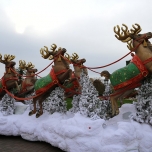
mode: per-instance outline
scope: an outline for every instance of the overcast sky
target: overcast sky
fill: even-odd
[[[79,55],[79,58],[85,58],[86,60],[85,66],[92,67],[97,67],[106,65],[117,60],[128,53],[129,51],[126,44],[119,41],[114,37],[113,27],[117,25],[122,25],[122,23],[126,24],[130,29],[134,23],[140,24],[143,33],[151,31],[152,24],[151,20],[152,10],[152,0],[80,0],[0,0],[0,52],[3,57],[5,53],[17,56],[14,60],[17,68],[19,65],[19,60],[24,60],[27,62],[32,62],[39,71],[46,67],[51,61],[41,57],[39,49],[45,46],[50,47],[54,42],[59,47],[63,47],[67,49],[67,53],[70,55],[75,52]],[[100,72],[103,70],[107,70],[111,73],[120,68],[124,67],[127,60],[131,59],[130,55],[114,65],[105,68],[95,69],[95,71]],[[100,74],[89,71],[89,77],[100,77]],[[4,72],[4,65],[0,63],[0,76],[2,76]],[[48,74],[51,67],[39,75],[44,76]]]

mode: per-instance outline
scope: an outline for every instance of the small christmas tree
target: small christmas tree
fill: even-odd
[[[61,87],[56,87],[55,90],[52,91],[50,95],[43,103],[43,107],[44,111],[47,111],[52,114],[55,112],[65,113],[67,110],[66,106],[67,108],[66,101],[64,99],[64,89],[60,88]]]
[[[30,99],[24,100],[24,103],[27,105],[29,105],[31,111],[33,108],[33,98]],[[25,98],[29,98],[30,97],[35,96],[35,91],[31,93],[30,93],[25,96]],[[36,108],[38,111],[39,107],[39,104],[37,102],[36,104]]]
[[[3,114],[4,116],[5,114],[5,116],[14,114],[15,109],[15,105],[14,102],[15,104],[15,99],[10,96],[7,94],[6,93],[0,102],[0,109]]]
[[[106,104],[106,108],[105,106],[107,113],[107,119],[111,118],[112,116],[112,109],[111,105],[110,96],[112,94],[112,90],[111,85],[107,82],[109,81],[105,81],[105,90],[103,94],[103,102],[107,103]]]
[[[80,110],[80,113],[85,116],[89,117],[94,120],[95,119],[100,119],[98,118],[107,119],[107,107],[106,109],[107,105],[108,107],[107,102],[103,101],[98,98],[98,92],[93,85],[89,78],[89,76],[84,74],[84,72],[82,72],[80,76],[80,83],[82,87],[82,92],[80,96],[79,106]]]
[[[152,125],[152,76],[148,76],[142,83],[143,84],[139,87],[138,91],[138,95],[136,96],[137,102],[134,102],[134,104],[136,108],[137,111],[135,115],[132,116],[132,118],[136,121],[140,122],[141,123],[148,123]]]
[[[68,110],[73,113],[78,113],[76,112],[80,111],[79,104],[80,100],[80,96],[82,95],[74,95],[73,97],[72,104],[72,108]]]

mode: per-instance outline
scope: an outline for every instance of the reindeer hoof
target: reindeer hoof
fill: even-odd
[[[44,112],[39,112],[36,114],[36,118],[40,117],[43,113]]]
[[[29,116],[30,116],[36,113],[37,112],[34,112],[33,110],[29,112]]]
[[[116,115],[120,114],[119,113],[119,110],[116,110]]]

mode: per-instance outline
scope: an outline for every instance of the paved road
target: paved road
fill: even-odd
[[[54,147],[47,143],[38,141],[34,142],[32,141],[28,141],[23,139],[19,136],[4,136],[0,135],[0,152],[63,152],[62,150],[56,147]]]

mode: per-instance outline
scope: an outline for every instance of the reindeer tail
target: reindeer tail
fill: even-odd
[[[109,79],[111,74],[107,71],[103,71],[100,73],[101,77],[104,76],[106,78],[104,79]]]

